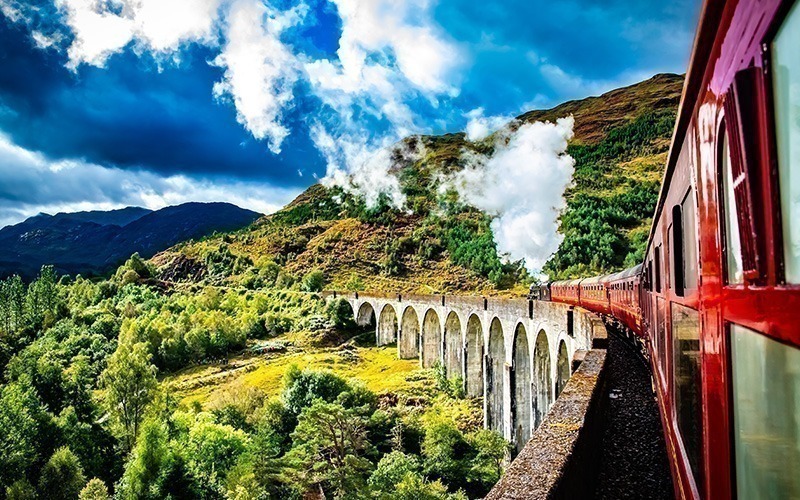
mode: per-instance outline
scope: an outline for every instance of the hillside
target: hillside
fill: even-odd
[[[425,152],[418,160],[398,159],[394,167],[408,201],[409,213],[382,206],[368,211],[361,201],[339,190],[313,185],[282,210],[241,231],[196,243],[182,244],[154,257],[162,279],[171,282],[199,282],[257,287],[276,283],[289,287],[313,269],[321,271],[329,288],[431,293],[444,292],[497,293],[501,290],[523,292],[526,273],[519,263],[504,263],[497,257],[488,216],[437,192],[441,174],[464,168],[463,152],[492,153],[492,138],[476,143],[469,142],[463,133],[410,138],[405,141],[407,146]],[[530,121],[551,120],[570,115],[575,117],[575,136],[567,150],[576,160],[573,186],[566,192],[567,206],[561,217],[562,245],[544,269],[554,278],[613,270],[635,262],[641,253],[658,191],[683,81],[682,76],[661,74],[643,82],[596,97],[567,102],[552,109],[525,113],[507,126],[513,128]]]
[[[216,231],[224,232],[239,229],[251,223],[259,217],[257,213],[224,203],[188,203],[155,211],[134,207],[105,212],[101,211],[69,213],[61,213],[54,215],[40,214],[15,225],[0,229],[0,277],[17,274],[27,279],[35,277],[42,265],[53,265],[59,273],[92,275],[108,273],[136,251],[146,258],[181,241],[206,236]]]

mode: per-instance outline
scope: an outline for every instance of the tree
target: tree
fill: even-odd
[[[300,414],[303,409],[311,405],[317,398],[327,402],[332,402],[342,393],[349,389],[349,385],[346,380],[328,371],[301,370],[292,364],[284,376],[284,388],[281,398],[287,409],[295,415]]]
[[[79,500],[106,500],[110,499],[108,489],[103,481],[97,478],[92,478],[80,492],[79,496]]]
[[[38,493],[40,498],[47,500],[72,500],[78,496],[86,482],[80,462],[67,446],[57,449],[42,469],[38,485]]]
[[[46,323],[51,324],[54,318],[57,296],[57,276],[52,266],[43,266],[37,279],[29,285],[26,300],[26,306],[30,323],[34,328],[38,328]]]
[[[246,449],[248,442],[248,436],[242,431],[229,426],[210,422],[201,421],[194,424],[189,431],[188,442],[185,451],[185,455],[195,477],[203,477],[209,482],[214,481],[215,475],[232,468]]]
[[[0,332],[7,334],[18,333],[24,326],[25,292],[25,285],[17,274],[0,282]]]
[[[0,485],[7,486],[17,479],[21,478],[25,472],[37,459],[37,445],[36,441],[39,428],[37,421],[37,416],[40,410],[38,401],[32,387],[27,384],[14,382],[3,387],[0,393],[0,458]]]
[[[6,489],[6,496],[7,500],[36,500],[36,489],[25,479],[19,479]]]
[[[151,356],[145,343],[132,343],[122,342],[110,358],[107,367],[101,376],[100,383],[105,390],[104,395],[106,407],[119,428],[119,432],[127,450],[131,450],[135,442],[139,426],[147,404],[151,401],[154,390],[157,384],[156,375],[157,369],[151,362]]]
[[[371,446],[367,438],[366,420],[353,409],[346,409],[339,404],[317,400],[300,415],[297,426],[292,436],[295,445],[289,453],[289,462],[293,467],[298,483],[307,489],[319,484],[328,485],[330,490],[337,496],[360,491],[365,485],[366,476],[373,465],[364,456],[369,450]]]
[[[467,439],[476,452],[475,456],[470,462],[471,467],[468,476],[470,480],[483,486],[487,492],[500,478],[502,474],[502,464],[510,450],[510,445],[498,432],[486,429],[481,429],[467,436]]]
[[[472,450],[461,432],[452,420],[437,418],[426,426],[424,439],[422,445],[422,453],[424,457],[424,472],[430,476],[440,478],[450,485],[456,485],[465,484],[468,467],[469,456]]]

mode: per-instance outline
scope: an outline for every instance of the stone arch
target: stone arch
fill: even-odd
[[[558,398],[571,375],[570,365],[568,352],[565,341],[561,340],[559,344],[557,363],[557,377],[555,391],[555,397]]]
[[[512,401],[512,428],[514,445],[518,454],[530,438],[532,418],[531,364],[529,346],[526,329],[520,322],[515,329],[513,347],[513,363],[511,391]]]
[[[494,318],[490,324],[487,366],[487,378],[486,405],[487,425],[490,429],[498,431],[505,436],[504,427],[504,389],[505,353],[504,337],[501,323],[498,318]]]
[[[361,327],[365,327],[368,329],[371,327],[375,327],[376,323],[376,314],[374,309],[372,305],[368,302],[363,302],[360,306],[358,312],[356,316],[356,324]]]
[[[398,351],[400,359],[411,359],[419,356],[419,348],[418,341],[420,330],[420,324],[418,316],[415,310],[412,306],[407,306],[403,313],[401,321],[401,326],[399,331],[398,346]]]
[[[393,306],[387,303],[382,309],[380,314],[376,334],[378,346],[385,345],[397,342],[398,328],[398,323],[397,314]]]
[[[425,314],[422,329],[422,338],[421,342],[422,350],[422,366],[425,368],[430,368],[438,361],[442,361],[442,332],[441,323],[438,315],[434,309],[429,309]]]
[[[480,319],[477,315],[473,314],[468,318],[466,330],[466,344],[464,352],[464,369],[467,394],[473,397],[483,396],[484,387],[483,368],[484,347],[483,340],[483,331]]]
[[[443,343],[444,349],[443,355],[446,372],[449,377],[463,376],[461,368],[462,366],[462,341],[461,322],[455,311],[451,311],[448,315],[445,322]]]
[[[534,424],[534,429],[537,428],[544,418],[551,404],[552,384],[549,345],[547,336],[544,330],[539,331],[536,341],[534,355],[534,395],[533,402]]]

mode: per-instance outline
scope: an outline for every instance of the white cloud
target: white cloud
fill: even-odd
[[[407,135],[428,131],[417,124],[418,120],[408,103],[421,96],[436,106],[438,95],[455,96],[458,90],[452,83],[455,70],[462,62],[460,48],[449,40],[432,16],[433,3],[429,0],[333,0],[342,20],[342,34],[339,41],[338,60],[307,60],[304,66],[307,77],[316,95],[336,112],[337,118],[334,124],[317,124],[312,138],[328,160],[328,174],[324,182],[340,185],[363,194],[371,206],[382,192],[397,206],[402,206],[404,199],[400,193],[398,180],[389,171],[393,145]],[[367,137],[363,131],[363,124],[356,119],[357,113],[366,113],[374,118],[388,122],[388,128],[374,137]]]
[[[468,141],[478,141],[484,139],[511,121],[514,117],[506,116],[484,116],[484,108],[477,108],[465,114],[465,117],[469,120],[466,127],[466,133]]]
[[[127,0],[124,8],[131,13],[135,23],[136,36],[142,40],[151,49],[158,52],[172,51],[187,41],[201,41],[213,43],[214,39],[214,27],[222,0]]]
[[[68,50],[69,66],[74,69],[79,65],[83,63],[103,67],[108,57],[124,48],[134,37],[134,20],[118,15],[108,10],[108,6],[98,0],[56,0],[56,5],[66,13],[68,25],[71,29],[75,38]]]
[[[297,60],[288,46],[281,42],[280,36],[283,31],[300,21],[306,10],[304,4],[284,13],[279,13],[268,8],[258,0],[238,0],[232,5],[228,14],[225,32],[226,41],[221,53],[213,63],[225,68],[224,80],[215,85],[214,94],[219,97],[227,95],[231,96],[237,110],[237,119],[258,139],[266,139],[271,150],[276,154],[280,152],[281,143],[289,134],[288,128],[282,124],[282,113],[293,101],[293,87],[299,77]]]
[[[458,65],[460,56],[458,48],[446,39],[444,34],[432,18],[430,0],[334,0],[342,21],[342,33],[338,48],[339,64],[337,70],[339,78],[320,82],[324,85],[334,85],[346,92],[364,92],[376,87],[386,88],[389,73],[377,70],[391,68],[390,57],[394,58],[398,70],[413,86],[423,91],[437,93],[455,91],[448,82],[451,71]],[[383,57],[372,58],[377,54]]]
[[[55,0],[56,6],[66,14],[66,23],[74,35],[74,40],[68,49],[69,67],[75,69],[82,64],[103,67],[110,56],[119,52],[133,41],[142,49],[147,49],[162,56],[175,50],[186,42],[201,42],[210,43],[214,41],[214,28],[222,0]]]
[[[51,161],[43,155],[17,146],[8,138],[0,134],[0,227],[17,222],[41,212],[51,213],[84,210],[106,210],[131,206],[139,206],[155,209],[191,201],[223,201],[263,213],[270,213],[282,207],[297,194],[296,190],[223,179],[194,179],[179,175],[165,177],[146,171],[131,171],[105,167],[77,160]]]
[[[491,226],[500,253],[509,255],[511,259],[525,259],[526,268],[538,274],[550,255],[557,250],[562,238],[557,231],[557,216],[564,205],[563,192],[571,181],[574,161],[566,152],[567,142],[573,135],[574,118],[569,117],[558,120],[555,124],[547,122],[525,123],[509,137],[502,133],[497,139],[494,156],[488,157],[471,155],[466,157],[469,165],[444,183],[443,189],[455,188],[463,201],[494,216]]]

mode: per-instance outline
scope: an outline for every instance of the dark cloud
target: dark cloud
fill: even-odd
[[[233,107],[213,100],[211,88],[221,77],[220,70],[206,63],[212,56],[206,49],[196,46],[182,53],[180,64],[162,63],[160,71],[156,62],[127,51],[112,58],[106,68],[83,67],[75,74],[64,68],[65,56],[57,51],[36,49],[24,28],[0,20],[0,64],[10,70],[0,72],[0,127],[16,144],[31,150],[41,151],[54,158],[83,158],[90,162],[124,168],[145,168],[165,174],[213,175],[218,174],[269,181],[278,185],[300,185],[309,182],[297,175],[298,168],[314,174],[325,171],[322,160],[309,140],[303,116],[309,103],[300,99],[287,118],[293,132],[285,144],[284,154],[273,156],[264,143],[257,142],[238,124]]]

